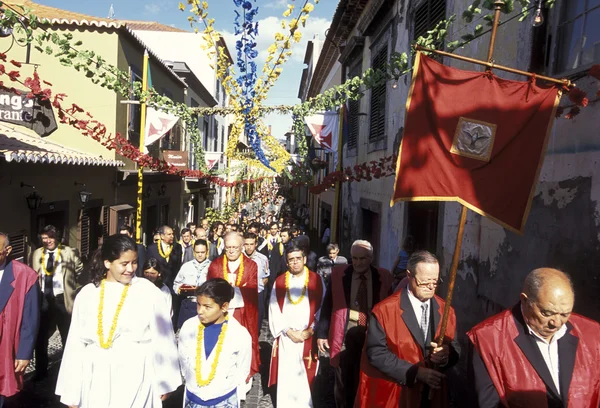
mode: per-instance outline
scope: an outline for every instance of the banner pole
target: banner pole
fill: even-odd
[[[143,198],[143,166],[138,164],[137,200],[136,217],[136,243],[142,243],[142,225],[141,227],[142,220]],[[139,146],[141,151],[145,151],[145,147],[144,143],[145,135],[146,109],[146,103],[143,97],[141,102],[140,127],[140,139]],[[149,54],[145,49],[143,61],[142,86],[142,90],[143,92],[147,91],[148,85]]]
[[[337,240],[339,225],[339,218],[341,194],[341,190],[342,186],[340,182],[336,180],[335,185],[335,194],[332,218],[330,228],[330,243],[338,243]],[[343,128],[343,122],[345,114],[346,114],[344,105],[341,106],[339,112],[338,140],[337,151],[337,163],[334,171],[338,171],[342,169]]]

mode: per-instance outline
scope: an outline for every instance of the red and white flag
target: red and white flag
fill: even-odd
[[[327,111],[329,112],[320,113],[305,117],[305,121],[315,140],[326,150],[335,153],[337,152],[339,131],[339,116],[337,112]]]
[[[222,155],[222,153],[218,152],[205,152],[205,157],[207,169],[210,170],[218,163]]]
[[[144,147],[144,152],[148,153],[147,146],[157,141],[167,134],[174,126],[179,121],[179,117],[147,106],[146,115]]]

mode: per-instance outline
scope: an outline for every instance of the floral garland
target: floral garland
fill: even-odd
[[[50,276],[54,273],[52,272],[48,272],[46,266],[45,257],[46,251],[45,249],[42,253],[41,263],[42,269],[45,275]],[[58,263],[59,263],[61,250],[61,245],[57,245],[57,253],[54,262],[54,264],[55,268]]]
[[[291,273],[288,271],[286,272],[285,281],[287,298],[292,305],[296,305],[300,303],[304,298],[307,291],[309,279],[309,272],[307,267],[305,265],[304,270],[305,277],[304,284],[300,297],[296,300],[293,300],[291,296],[290,289],[290,283]]]
[[[219,358],[223,348],[224,339],[227,331],[228,323],[228,317],[227,314],[219,335],[216,346],[215,357],[211,366],[211,371],[209,375],[206,379],[202,379],[201,366],[202,345],[203,343],[205,326],[200,321],[198,328],[196,358],[196,381],[198,386],[202,387],[206,386],[212,382],[216,374]]]
[[[123,291],[114,316],[113,319],[110,330],[109,335],[106,341],[104,341],[103,322],[104,294],[105,296],[105,284],[106,280],[102,279],[100,287],[100,299],[98,309],[98,323],[97,332],[99,339],[100,346],[104,349],[108,349],[112,347],[115,332],[119,316],[128,292],[130,284],[124,285]]]
[[[159,240],[157,244],[158,251],[160,256],[166,260],[168,261],[169,257],[173,250],[173,245],[170,245],[168,251],[168,253],[164,253],[163,249],[162,248],[162,240]]]
[[[244,255],[240,253],[240,264],[235,285],[236,287],[240,287],[243,278],[244,272]],[[228,280],[228,259],[227,255],[224,255],[223,260],[223,279]]]

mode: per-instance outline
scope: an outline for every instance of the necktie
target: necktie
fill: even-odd
[[[422,310],[421,321],[421,329],[423,333],[424,339],[425,340],[426,340],[428,329],[427,318],[427,314],[428,304],[422,304],[421,306]]]
[[[359,316],[358,321],[358,325],[366,327],[367,323],[368,304],[367,287],[367,279],[364,273],[359,275],[361,281],[358,288],[356,301],[358,306]]]
[[[48,258],[46,266],[46,271],[49,273],[44,275],[44,296],[53,296],[53,273],[55,268],[54,263],[54,252],[48,252]]]

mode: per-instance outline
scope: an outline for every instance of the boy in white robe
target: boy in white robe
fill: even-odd
[[[205,281],[196,291],[198,316],[185,321],[180,331],[178,348],[180,363],[186,386],[184,401],[184,408],[203,408],[219,406],[238,407],[239,403],[237,389],[238,385],[244,383],[250,372],[252,352],[252,339],[247,330],[228,314],[229,302],[234,298],[234,288],[221,277]]]

